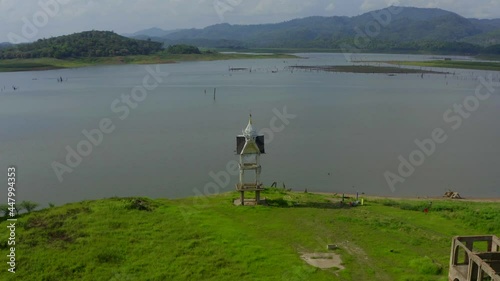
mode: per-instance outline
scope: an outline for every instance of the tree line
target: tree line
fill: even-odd
[[[166,50],[167,53],[172,54],[201,54],[201,52],[197,47],[189,45],[183,44],[180,44],[176,45],[170,45]]]
[[[39,204],[35,202],[29,201],[22,201],[22,202],[14,207],[14,213],[17,217],[18,214],[24,210],[28,213],[32,212],[33,211],[39,207]],[[9,217],[9,215],[11,212],[11,207],[7,204],[0,204],[0,211],[1,215],[5,218]],[[54,204],[50,203],[49,206],[54,208]]]

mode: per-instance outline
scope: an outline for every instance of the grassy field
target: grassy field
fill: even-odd
[[[22,215],[17,222],[16,235],[16,252],[17,262],[15,278],[7,270],[6,262],[8,229],[6,220],[0,223],[3,232],[0,247],[3,258],[0,280],[104,280],[108,281],[147,280],[281,280],[285,281],[328,280],[446,280],[451,239],[455,235],[500,234],[500,204],[496,203],[439,200],[433,202],[429,213],[422,212],[430,203],[426,200],[409,200],[367,199],[364,206],[352,207],[339,204],[338,196],[287,192],[280,189],[269,189],[263,195],[271,206],[235,207],[231,201],[239,196],[234,192],[203,198],[190,198],[174,200],[163,199],[115,198],[69,204]],[[300,259],[300,254],[307,252],[327,252],[326,244],[336,244],[339,248],[334,251],[342,257],[344,270],[330,269],[323,270],[310,266]]]
[[[449,68],[466,69],[483,70],[500,71],[500,62],[488,62],[466,61],[455,61],[436,60],[432,61],[390,61],[386,63],[398,65],[406,65],[417,66],[430,67]]]
[[[294,58],[297,56],[282,54],[258,54],[254,55],[248,54],[232,54],[210,53],[203,54],[180,54],[176,55],[168,54],[143,55],[119,57],[101,57],[91,58],[63,59],[48,58],[26,59],[22,59],[0,60],[0,72],[27,71],[82,67],[96,65],[131,64],[156,64],[173,63],[185,61],[210,61],[219,60],[242,59]]]

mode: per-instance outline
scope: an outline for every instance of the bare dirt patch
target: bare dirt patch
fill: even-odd
[[[302,253],[301,258],[309,264],[315,267],[323,269],[336,268],[340,269],[341,270],[345,268],[342,264],[342,261],[340,255],[333,253]]]

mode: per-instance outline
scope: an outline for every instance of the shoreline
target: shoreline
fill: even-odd
[[[54,58],[11,59],[7,60],[0,60],[0,73],[5,72],[40,71],[77,68],[83,67],[106,65],[143,64],[169,64],[192,61],[214,61],[240,59],[287,59],[294,58],[299,59],[299,56],[288,54],[249,54],[233,53],[229,54],[217,53],[206,53],[202,54],[178,54],[174,55],[170,54],[139,55],[129,56],[103,57],[79,58],[60,59]]]
[[[0,60],[0,73],[7,72],[39,71],[78,68],[82,67],[106,65],[141,64],[169,64],[185,62],[204,61],[216,61],[242,59],[302,59],[303,57],[289,53],[262,53],[222,52],[220,53],[186,54],[162,54],[104,57],[94,57],[59,59],[55,58],[41,58]],[[428,60],[426,61],[365,61],[370,62],[386,63],[390,66],[357,66],[358,68],[370,68],[365,70],[361,69],[354,69],[356,66],[323,66],[319,67],[303,66],[297,67],[310,68],[314,69],[301,69],[304,70],[317,70],[331,72],[374,73],[399,74],[423,73],[440,74],[447,74],[446,72],[434,71],[427,71],[411,69],[406,69],[402,70],[400,66],[434,67],[437,68],[460,69],[482,70],[489,71],[500,71],[500,62],[494,61],[486,61],[474,60],[470,61],[450,60]]]
[[[441,68],[458,69],[483,70],[486,71],[500,71],[500,62],[490,61],[475,61],[477,60],[469,61],[447,60],[430,60],[428,61],[388,61],[382,62],[392,65],[400,66],[402,65],[406,66],[429,67]]]
[[[500,202],[500,197],[489,198],[471,197],[465,197],[461,199],[455,199],[449,198],[442,196],[420,196],[414,197],[412,196],[404,197],[398,196],[400,197],[384,196],[364,194],[359,194],[359,197],[366,198],[374,200],[381,200],[385,199],[392,200],[410,200],[414,201],[423,200],[448,201],[457,202],[490,202],[488,203]],[[316,192],[312,191],[308,193],[323,195],[337,195],[341,197],[342,193],[328,192]],[[357,194],[348,193],[344,193],[345,196],[351,198],[355,198]],[[301,191],[297,191],[298,193],[302,193]]]

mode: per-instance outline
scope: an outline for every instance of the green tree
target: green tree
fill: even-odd
[[[2,213],[4,217],[10,216],[9,215],[11,211],[11,207],[7,204],[0,204],[0,213]],[[25,208],[19,205],[15,205],[14,208],[14,212],[16,216],[18,213],[24,209]]]
[[[189,45],[181,44],[177,45],[170,45],[167,49],[167,53],[174,54],[201,54],[200,50],[197,47]]]
[[[6,204],[0,204],[0,211],[2,214],[2,216],[6,217],[8,215],[9,211],[9,206]]]
[[[38,203],[30,201],[22,201],[19,206],[24,209],[29,213],[37,208],[39,205]]]

